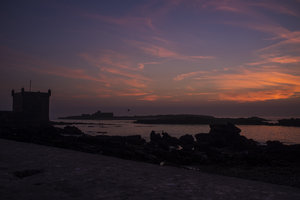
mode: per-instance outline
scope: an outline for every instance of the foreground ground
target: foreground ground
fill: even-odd
[[[62,149],[0,139],[0,199],[41,199],[45,200],[50,199],[159,199],[276,199],[300,199],[300,190],[297,188],[276,185],[204,173],[172,167],[155,165],[124,160],[100,155],[96,155]]]

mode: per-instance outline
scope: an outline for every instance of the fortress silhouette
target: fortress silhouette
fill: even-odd
[[[37,91],[39,92],[26,91],[23,87],[20,92],[10,91],[13,98],[13,102],[12,111],[0,111],[0,122],[3,123],[27,124],[41,124],[49,122],[49,102],[51,94],[51,90],[49,88],[48,92],[43,92]]]

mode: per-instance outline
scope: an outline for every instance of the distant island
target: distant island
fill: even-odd
[[[278,125],[285,126],[295,126],[300,127],[300,118],[292,118],[288,119],[282,119],[278,120]]]
[[[58,119],[71,119],[88,120],[93,120],[104,119],[102,118],[106,119],[110,119],[114,118],[114,114],[111,112],[104,112],[98,111],[92,114],[82,114],[78,116],[73,116],[61,117]]]
[[[88,120],[101,120],[105,119],[110,120],[135,120],[135,123],[146,124],[204,124],[202,125],[211,124],[221,124],[230,123],[238,125],[266,125],[275,126],[273,125],[282,126],[295,126],[300,127],[300,118],[281,119],[276,123],[271,123],[270,120],[258,117],[238,118],[219,118],[211,116],[205,115],[178,114],[174,115],[156,115],[134,116],[114,116],[114,114],[109,112],[109,113],[98,111],[92,114],[83,114],[76,116],[70,116],[58,118],[61,119]]]
[[[240,118],[217,118],[212,116],[198,115],[159,115],[161,116],[156,116],[151,119],[139,119],[135,122],[137,123],[150,124],[217,124],[222,124],[229,123],[241,125],[268,125],[270,124],[267,119],[259,118],[260,117]]]
[[[136,123],[149,124],[223,124],[230,123],[238,125],[258,125],[279,126],[289,126],[300,127],[300,118],[280,119],[277,123],[273,122],[270,122],[270,120],[258,117],[240,118],[219,118],[211,116],[199,115],[160,115],[156,116],[152,116],[147,118],[145,117],[138,118],[135,122]]]

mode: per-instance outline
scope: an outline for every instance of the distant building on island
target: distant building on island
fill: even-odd
[[[78,116],[74,116],[62,117],[59,119],[76,119],[89,120],[106,119],[110,119],[114,118],[114,114],[111,112],[104,112],[98,111],[92,114],[82,114]]]
[[[113,113],[111,112],[104,112],[98,111],[94,113],[91,115],[91,116],[95,118],[107,118],[114,117]]]
[[[16,92],[12,90],[11,94],[13,98],[13,102],[12,111],[0,111],[0,121],[3,123],[8,122],[6,123],[25,124],[34,124],[49,123],[49,100],[51,95],[51,91],[49,88],[48,92],[39,92],[26,91],[23,87],[20,92]]]

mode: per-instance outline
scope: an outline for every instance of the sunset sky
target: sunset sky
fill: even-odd
[[[0,110],[11,110],[12,104],[11,89],[20,90],[22,86],[29,90],[29,80],[32,80],[32,91],[46,91],[52,88],[51,105],[51,118],[68,115],[94,112],[98,110],[111,111],[118,115],[136,115],[177,113],[204,114],[219,116],[300,116],[300,0],[124,0],[78,0],[71,1],[63,0],[59,1],[3,0],[0,7]]]

